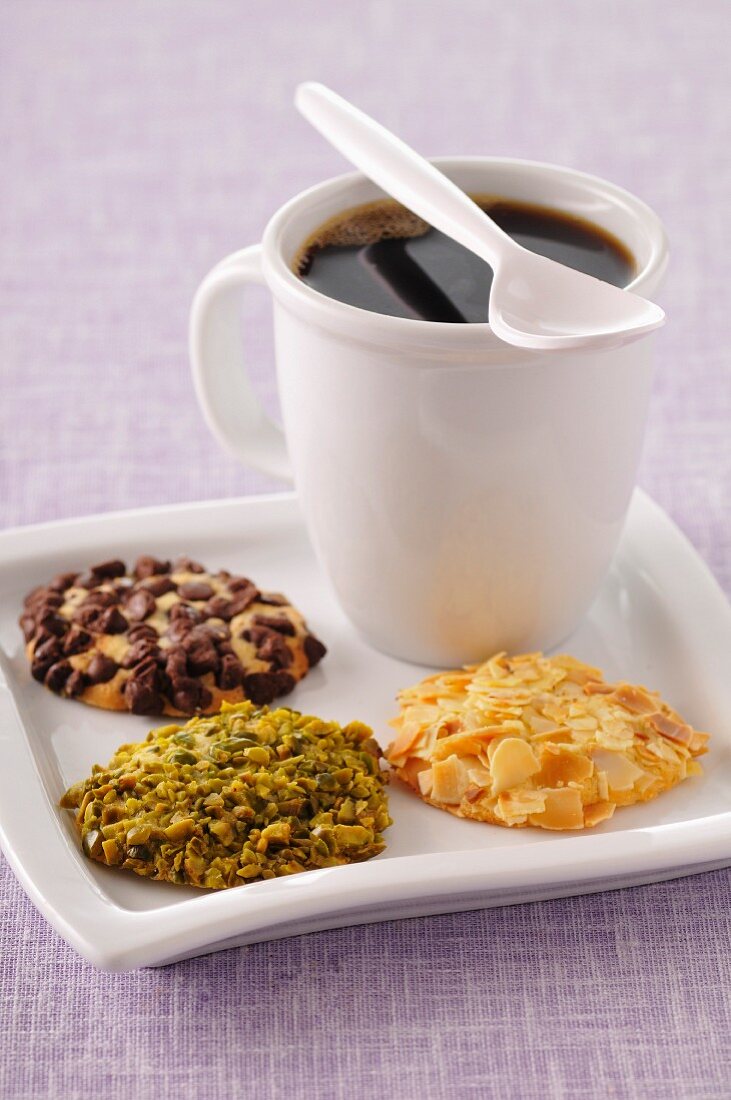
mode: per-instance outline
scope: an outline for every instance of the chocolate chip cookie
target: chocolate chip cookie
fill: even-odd
[[[121,559],[104,561],[83,572],[62,574],[27,595],[20,620],[33,677],[56,693],[99,707],[142,714],[188,715],[217,713],[222,702],[236,703],[248,699],[259,706],[270,703],[275,697],[288,694],[326,652],[325,646],[309,631],[301,614],[280,594],[260,591],[250,579],[223,570],[213,574],[185,556],[171,563],[146,555],[139,558],[130,573]]]

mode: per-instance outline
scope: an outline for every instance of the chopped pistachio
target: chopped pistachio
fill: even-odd
[[[126,840],[129,845],[134,845],[145,844],[151,835],[152,829],[150,825],[138,825],[128,829]]]
[[[371,858],[384,849],[382,832],[389,824],[384,780],[378,763],[379,751],[368,727],[356,722],[344,727],[286,709],[257,708],[249,702],[222,708],[221,714],[151,732],[143,743],[122,746],[106,768],[95,766],[89,779],[68,789],[61,804],[75,809],[83,849],[90,858],[160,880],[215,889]]]
[[[192,818],[189,817],[178,820],[165,829],[165,836],[174,843],[182,842],[188,839],[192,834],[195,829],[195,822]]]
[[[100,831],[93,829],[86,832],[83,836],[82,846],[85,853],[91,858],[98,858],[102,851],[102,835]]]
[[[266,767],[270,761],[270,754],[266,748],[262,746],[256,746],[245,749],[245,755],[248,760]]]
[[[102,842],[101,846],[104,856],[105,861],[109,864],[112,865],[119,863],[121,859],[121,854],[115,839],[107,839]]]

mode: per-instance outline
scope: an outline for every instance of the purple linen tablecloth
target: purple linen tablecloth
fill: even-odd
[[[728,311],[730,166],[728,127],[730,4],[720,0],[695,5],[639,0],[624,3],[341,0],[335,3],[114,2],[7,0],[0,11],[0,335],[2,481],[0,523],[11,525],[131,506],[260,492],[277,486],[225,457],[208,436],[195,406],[186,363],[186,316],[195,285],[218,257],[258,238],[269,215],[289,195],[345,166],[291,109],[295,82],[318,77],[343,91],[427,153],[498,153],[555,161],[604,175],[634,190],[658,210],[669,230],[673,259],[664,299],[671,320],[659,338],[659,368],[641,481],[689,535],[728,592],[731,588]],[[300,1100],[441,1097],[730,1097],[731,894],[728,871],[599,896],[315,934],[123,976],[96,973],[51,932],[0,860],[0,1094],[4,1099],[257,1096]],[[249,343],[261,392],[270,408],[276,407],[266,297],[256,292],[248,305]]]

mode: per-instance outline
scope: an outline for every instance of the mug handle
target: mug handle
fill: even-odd
[[[293,476],[283,430],[267,415],[254,391],[246,371],[239,308],[241,287],[250,283],[265,284],[261,262],[261,245],[254,245],[230,255],[212,269],[198,288],[191,309],[189,333],[191,366],[196,394],[208,427],[226,450],[240,460],[291,484]]]

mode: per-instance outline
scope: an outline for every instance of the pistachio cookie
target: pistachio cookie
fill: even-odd
[[[502,652],[479,666],[437,674],[400,693],[401,714],[392,723],[398,735],[385,754],[399,776],[426,801],[453,814],[505,826],[534,826],[550,830],[583,829],[610,818],[616,807],[649,800],[702,770],[693,758],[705,752],[708,734],[697,732],[654,693],[628,683],[606,684],[600,671],[566,655],[547,658],[538,653],[509,657]]]
[[[20,620],[33,677],[55,692],[98,707],[142,714],[188,715],[216,713],[224,700],[233,703],[248,699],[261,706],[289,692],[325,654],[325,646],[308,630],[302,615],[280,594],[260,591],[250,579],[223,570],[213,574],[185,556],[172,563],[142,555],[129,574],[123,561],[109,559],[82,573],[65,573],[27,595]]]
[[[216,889],[372,858],[385,848],[382,832],[390,823],[385,792],[386,777],[379,765],[380,751],[368,727],[355,721],[344,727],[286,709],[255,708],[252,703],[224,704],[220,714],[154,730],[142,743],[122,745],[106,768],[93,767],[91,777],[67,790],[60,805],[74,810],[84,853],[94,860],[158,880]]]

